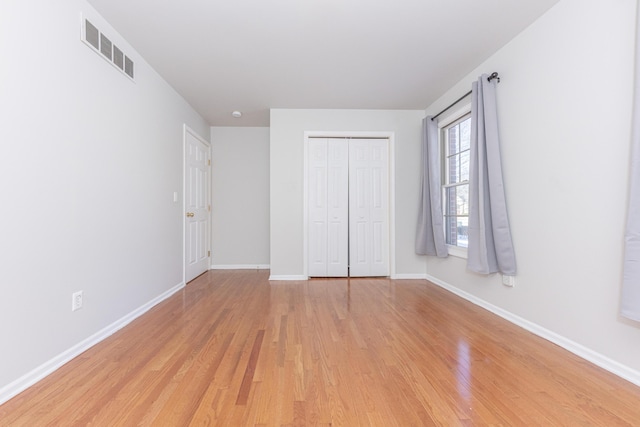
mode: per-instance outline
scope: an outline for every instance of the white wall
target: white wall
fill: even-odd
[[[246,267],[266,267],[269,263],[269,127],[211,127],[211,134],[213,155],[212,184],[212,263],[214,268]]]
[[[85,1],[3,0],[0,4],[0,108],[0,313],[0,396],[4,388],[109,325],[182,282],[182,202],[173,203],[173,191],[182,192],[182,126],[184,122],[206,138],[208,126]],[[133,82],[80,41],[80,16],[81,11],[135,61],[136,80]],[[84,290],[84,308],[71,313],[71,293]]]
[[[306,110],[272,109],[270,133],[270,238],[271,276],[303,276],[303,248],[303,205],[304,131],[311,131],[378,131],[395,132],[395,167],[396,219],[395,223],[396,251],[396,273],[401,276],[425,276],[424,260],[414,254],[415,229],[417,220],[420,166],[419,162],[421,121],[425,111],[349,110]]]
[[[497,276],[487,278],[466,272],[464,260],[451,257],[445,260],[428,258],[428,272],[432,277],[524,319],[605,358],[610,367],[620,363],[622,373],[636,382],[640,380],[640,324],[624,321],[618,315],[622,270],[623,233],[627,201],[636,1],[632,0],[564,0],[475,70],[426,110],[435,113],[469,89],[472,82],[482,73],[499,72],[503,80],[497,87],[505,184],[518,268],[515,289],[504,287]]]

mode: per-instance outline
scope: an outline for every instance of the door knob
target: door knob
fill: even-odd
[[[191,212],[187,212],[186,215],[188,217],[194,217],[195,215],[195,214]]]

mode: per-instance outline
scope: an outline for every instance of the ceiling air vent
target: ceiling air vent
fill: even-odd
[[[85,37],[85,41],[97,50],[99,50],[99,42],[100,34],[97,28],[91,24],[87,19],[85,22],[85,31],[84,33]]]
[[[112,60],[112,56],[113,46],[112,42],[103,34],[101,32],[100,37],[100,51],[107,59]]]
[[[116,46],[114,46],[113,49],[113,62],[115,66],[122,70],[124,69],[124,55],[122,51]]]
[[[134,64],[133,62],[129,57],[125,57],[125,68],[124,70],[127,75],[132,78],[133,78],[134,74]]]
[[[104,34],[99,31],[88,19],[83,19],[82,23],[82,40],[91,48],[114,66],[132,79],[134,78],[134,62]]]

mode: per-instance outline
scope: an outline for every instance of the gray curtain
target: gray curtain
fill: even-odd
[[[438,140],[438,124],[429,116],[423,119],[422,130],[422,146],[421,163],[422,167],[421,188],[421,196],[415,248],[417,254],[444,257],[448,256],[448,251],[444,239],[443,213],[441,205],[441,194],[440,151]]]
[[[632,118],[631,163],[629,197],[625,238],[625,246],[623,280],[621,300],[621,314],[626,317],[640,322],[640,33],[637,29],[636,39],[634,107]],[[638,8],[637,21],[640,25],[640,6]]]
[[[469,181],[469,207],[468,250],[467,268],[475,273],[488,274],[498,272],[508,275],[516,275],[516,264],[508,218],[503,182],[499,141],[496,96],[496,80],[488,81],[488,75],[484,74],[472,85],[470,174]]]

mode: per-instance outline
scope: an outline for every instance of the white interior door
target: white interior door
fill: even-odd
[[[342,277],[389,276],[389,145],[387,139],[310,138],[308,148],[308,199],[309,241],[308,276],[313,277]]]
[[[352,139],[349,144],[349,185],[350,189],[349,206],[349,250],[350,276],[356,277],[375,276],[389,276],[389,197],[388,168],[389,156],[387,139]]]
[[[206,271],[209,266],[209,212],[210,208],[209,201],[209,174],[210,164],[209,145],[202,139],[186,128],[185,133],[185,225],[185,282],[189,281]]]
[[[345,140],[314,138],[309,141],[308,187],[309,243],[309,275],[313,277],[348,277],[348,146]]]

